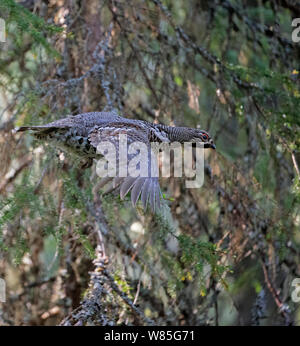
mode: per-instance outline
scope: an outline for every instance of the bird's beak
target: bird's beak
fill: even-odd
[[[204,148],[211,148],[215,150],[216,148],[216,146],[212,140],[211,141],[204,143]]]
[[[209,145],[209,147],[215,150],[216,150],[216,146],[212,140],[210,140]]]

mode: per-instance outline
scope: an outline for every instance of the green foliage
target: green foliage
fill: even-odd
[[[91,199],[91,188],[90,184],[86,183],[86,191],[79,187],[78,182],[79,177],[81,178],[80,172],[76,169],[72,169],[67,173],[62,173],[64,193],[64,200],[66,204],[66,207],[73,209],[78,209],[84,212],[87,206]],[[83,177],[83,179],[88,179],[88,170]]]
[[[239,275],[234,282],[234,283],[229,286],[229,289],[230,293],[235,294],[239,293],[242,289],[248,288],[249,285],[254,288],[257,293],[258,293],[259,289],[260,291],[261,285],[259,282],[259,277],[260,273],[258,265],[255,265],[248,268],[241,273]]]
[[[273,191],[275,184],[274,177],[269,175],[268,173],[274,169],[271,162],[269,155],[266,154],[268,153],[261,152],[258,157],[255,167],[254,175],[258,182],[263,186],[264,186],[264,192],[269,191]]]
[[[38,195],[34,193],[35,186],[28,171],[27,173],[23,175],[21,182],[17,185],[13,195],[6,198],[0,197],[0,248],[3,252],[9,250],[3,237],[3,233],[4,227],[14,222],[18,217],[24,218],[29,217],[34,219],[45,214],[47,210],[41,201]],[[24,229],[22,227],[17,234],[17,239],[13,249],[14,253],[14,260],[16,264],[19,264],[22,257],[27,250],[26,242],[23,236]]]
[[[29,251],[29,248],[27,242],[22,233],[24,232],[24,229],[22,229],[17,233],[16,242],[13,248],[12,247],[12,252],[13,262],[16,266],[20,265],[24,255]]]
[[[89,258],[94,259],[95,257],[95,250],[93,246],[86,235],[84,234],[80,228],[80,224],[77,225],[77,227],[75,227],[74,231],[77,236],[79,236],[79,241],[85,251],[86,254]]]
[[[129,298],[132,299],[134,298],[132,294],[132,288],[129,283],[120,276],[120,272],[119,274],[118,271],[115,271],[114,274],[114,280],[117,284],[121,291],[127,295],[128,295]]]
[[[10,197],[1,199],[1,208],[0,229],[6,224],[14,219],[14,218],[20,211],[25,209],[29,213],[30,217],[35,217],[36,213],[40,213],[42,210],[39,203],[39,197],[34,194],[34,186],[30,180],[30,176],[28,173],[23,175],[23,178],[20,184],[16,186],[15,195]]]
[[[295,201],[296,205],[300,205],[300,179],[299,177],[295,177],[293,181],[292,189],[292,193],[293,193],[295,197]]]
[[[212,276],[216,278],[216,280],[221,282],[226,288],[227,284],[225,280],[223,280],[223,275],[230,270],[230,266],[220,264],[220,260],[225,251],[217,249],[215,244],[194,239],[185,235],[180,235],[178,238],[182,253],[181,259],[183,263],[191,269],[191,271],[193,267],[200,275],[203,281],[204,265],[208,264],[210,268]],[[201,289],[201,293],[206,291],[204,282],[202,282]]]
[[[172,273],[175,276],[168,281],[168,285],[169,293],[173,296],[183,288],[183,283],[185,280],[190,281],[194,279],[199,280],[200,292],[204,296],[206,291],[205,286],[205,272],[208,269],[204,266],[209,266],[211,274],[226,287],[228,286],[223,278],[230,269],[230,266],[227,266],[220,264],[220,259],[224,254],[224,250],[217,249],[216,245],[210,242],[206,242],[195,239],[187,235],[182,234],[176,235],[176,229],[169,207],[164,203],[160,212],[155,215],[156,228],[159,230],[159,236],[156,241],[156,246],[160,247],[160,252],[163,257],[163,261]],[[173,257],[169,252],[165,251],[165,244],[164,242],[168,235],[175,238],[178,242],[181,255],[180,256],[180,261],[174,261]]]
[[[37,16],[13,0],[1,0],[0,7],[0,13],[4,13],[7,17],[8,27],[11,25],[14,32],[16,28],[21,35],[27,34],[32,38],[34,42],[41,45],[50,53],[57,57],[61,56],[52,46],[46,39],[46,35],[51,35],[62,32],[63,29],[57,26],[45,23],[43,19]],[[23,42],[21,39],[17,43],[21,46]]]

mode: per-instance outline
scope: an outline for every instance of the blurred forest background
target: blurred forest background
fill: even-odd
[[[300,184],[299,180],[300,144],[300,43],[292,41],[292,19],[300,17],[300,2],[291,0],[212,0],[208,1],[194,0],[28,0],[24,1],[0,0],[0,17],[6,21],[6,42],[0,42],[0,277],[6,280],[6,303],[0,303],[0,325],[300,325],[300,303],[292,301],[292,281],[300,276]],[[205,183],[201,189],[186,189],[184,179],[163,179],[161,184],[168,205],[157,215],[133,209],[129,200],[122,201],[116,196],[100,196],[94,166],[82,172],[68,155],[33,139],[30,134],[16,134],[11,131],[15,126],[47,123],[71,114],[102,110],[116,110],[126,117],[179,126],[200,127],[210,131],[218,150],[206,150]]]

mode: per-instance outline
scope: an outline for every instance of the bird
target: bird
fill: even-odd
[[[119,148],[119,134],[126,135],[128,145],[134,142],[142,142],[149,150],[146,157],[141,158],[147,161],[150,170],[151,164],[156,165],[155,161],[151,161],[151,157],[153,150],[150,144],[154,142],[161,143],[171,143],[176,142],[183,143],[187,142],[198,143],[202,143],[204,148],[209,148],[216,149],[214,142],[208,132],[200,129],[185,127],[179,127],[169,126],[158,123],[153,123],[143,120],[131,119],[120,116],[117,112],[103,112],[92,112],[75,115],[71,115],[53,122],[48,123],[44,125],[32,126],[22,126],[15,129],[14,132],[22,132],[30,130],[37,139],[53,144],[64,151],[70,152],[83,159],[84,163],[81,168],[88,168],[93,164],[93,160],[102,157],[97,150],[98,145],[104,141],[112,143],[115,147],[118,154]],[[118,170],[116,177],[105,177],[100,181],[99,188],[103,187],[112,181],[113,183],[113,189],[118,189],[122,200],[130,192],[133,206],[136,207],[137,201],[141,199],[144,209],[147,209],[148,203],[153,212],[159,210],[162,196],[161,190],[157,176],[132,176],[129,174],[125,177],[120,175]],[[129,154],[128,154],[126,164],[133,158],[135,154]],[[117,154],[117,162],[120,161]]]

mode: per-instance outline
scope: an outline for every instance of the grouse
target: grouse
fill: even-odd
[[[185,127],[173,127],[162,124],[154,124],[146,121],[130,119],[122,117],[114,112],[90,112],[67,117],[44,125],[36,126],[23,126],[15,129],[16,132],[31,130],[36,138],[52,143],[65,151],[70,151],[74,153],[85,160],[84,168],[91,166],[94,158],[99,158],[98,145],[104,141],[112,143],[115,147],[118,154],[119,147],[119,135],[126,135],[128,145],[134,142],[141,142],[145,144],[149,150],[147,156],[141,158],[149,162],[148,166],[155,165],[150,157],[153,153],[150,143],[177,142],[181,143],[188,142],[198,142],[203,143],[204,148],[209,148],[216,149],[215,145],[209,134],[203,130]],[[113,180],[114,188],[119,188],[121,200],[131,191],[131,200],[134,207],[140,198],[145,209],[149,203],[153,212],[160,208],[161,192],[157,176],[129,176],[120,176],[119,170],[115,177],[104,177],[100,183],[101,188]],[[134,155],[133,153],[127,155],[127,164]],[[117,154],[117,163],[119,159],[119,155]]]

